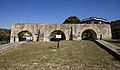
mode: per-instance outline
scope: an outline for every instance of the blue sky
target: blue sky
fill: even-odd
[[[110,21],[120,19],[120,0],[0,0],[0,28],[10,28],[11,24],[16,23],[47,23],[51,24],[56,23],[63,23],[66,18],[70,16],[76,16],[80,18],[81,19],[87,18],[92,16],[102,18],[108,19],[106,20]]]

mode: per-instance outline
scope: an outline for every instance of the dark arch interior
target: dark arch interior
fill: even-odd
[[[95,40],[97,37],[96,33],[94,33],[96,32],[90,29],[87,30],[85,30],[82,34],[82,40]]]
[[[58,40],[66,40],[65,34],[61,31],[60,30],[57,30],[53,31],[50,35],[50,41],[57,41],[56,36],[57,35],[61,35],[61,38]]]
[[[22,32],[18,33],[19,41],[33,41],[33,37],[31,33],[28,31],[20,31]]]

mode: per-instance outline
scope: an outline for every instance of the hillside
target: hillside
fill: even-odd
[[[12,49],[7,51],[4,54],[0,55],[0,70],[119,70],[120,66],[120,62],[116,60],[113,56],[108,53],[93,42],[91,41],[86,41],[80,40],[82,41],[60,41],[60,46],[57,50],[56,48],[57,42],[32,42],[24,43],[15,48]]]
[[[10,29],[6,29],[0,28],[0,41],[4,39],[7,39],[7,41],[10,37],[11,30]]]

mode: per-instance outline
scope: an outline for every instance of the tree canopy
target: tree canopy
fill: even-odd
[[[120,39],[120,20],[116,20],[111,22],[112,34],[112,38],[115,39]]]
[[[0,28],[0,36],[7,37],[11,36],[10,35],[10,30],[8,29],[4,29]]]
[[[64,24],[80,24],[81,22],[78,17],[75,16],[71,16],[67,18],[63,23]]]
[[[116,20],[111,22],[112,26],[120,26],[120,20]]]
[[[10,35],[11,31],[10,29],[4,29],[0,28],[0,42],[3,38],[5,40],[9,40],[10,39]]]

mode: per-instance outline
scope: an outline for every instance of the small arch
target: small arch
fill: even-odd
[[[82,36],[82,40],[93,40],[97,39],[97,35],[95,31],[91,29],[86,29],[88,30],[83,31]]]
[[[32,33],[26,30],[22,31],[18,33],[19,42],[22,41],[33,41],[33,37]]]
[[[64,32],[63,32],[59,30],[57,30],[53,31],[50,35],[50,41],[57,41],[56,36],[57,34],[62,36],[61,37],[59,40],[66,40],[66,36],[65,36]]]

